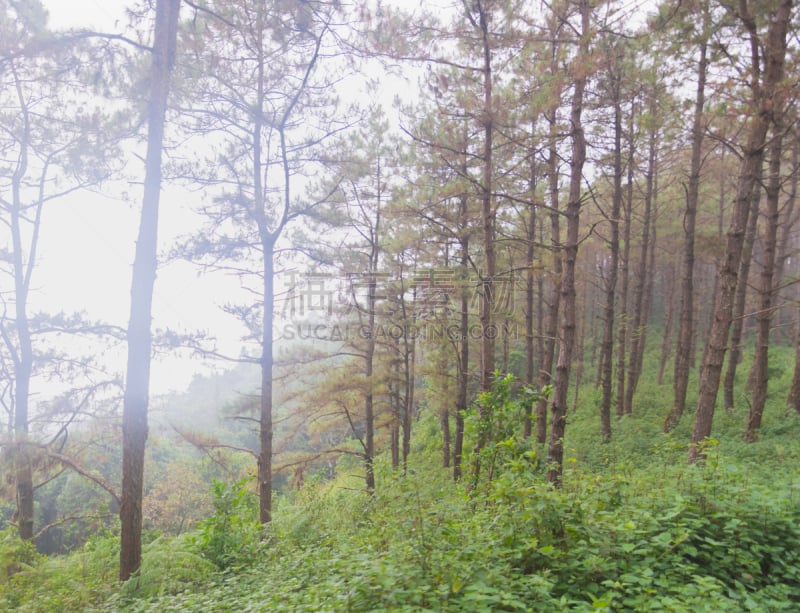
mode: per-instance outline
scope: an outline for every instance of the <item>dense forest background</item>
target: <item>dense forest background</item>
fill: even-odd
[[[634,4],[582,0],[550,3],[485,0],[450,4],[153,0],[130,5],[114,31],[52,28],[42,3],[0,0],[0,220],[0,402],[4,417],[0,434],[0,603],[21,610],[723,610],[790,610],[800,599],[797,459],[800,454],[800,221],[798,186],[798,23],[792,0]],[[75,296],[36,277],[68,242],[70,210],[99,192],[138,233],[122,275],[131,275],[128,296],[87,295],[83,312],[66,311]],[[178,269],[206,290],[191,306],[199,312],[218,304],[224,326],[160,328],[157,290]],[[155,393],[164,357],[202,368],[185,391]],[[93,301],[126,300],[128,321],[98,317]]]

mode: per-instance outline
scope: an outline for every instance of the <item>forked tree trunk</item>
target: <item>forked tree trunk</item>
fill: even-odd
[[[758,174],[751,199],[750,217],[748,223],[739,271],[739,275],[732,317],[731,342],[731,349],[728,360],[725,377],[723,382],[724,404],[727,411],[735,409],[734,389],[735,377],[740,360],[741,362],[746,301],[753,248],[755,241],[759,216],[759,207],[761,196],[761,188],[762,166],[757,169]]]
[[[180,0],[157,0],[148,111],[148,131],[143,201],[132,276],[126,380],[123,409],[123,467],[120,511],[121,533],[120,566],[120,580],[125,581],[139,568],[141,561],[141,542],[144,457],[148,428],[148,406],[152,339],[151,324],[152,300],[157,268],[157,248],[158,214],[161,185],[161,170],[162,148],[171,69],[174,61]]]

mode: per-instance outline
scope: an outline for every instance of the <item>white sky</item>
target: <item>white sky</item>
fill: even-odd
[[[48,311],[85,311],[89,317],[125,327],[128,318],[131,272],[139,220],[140,190],[131,189],[130,201],[126,202],[112,195],[120,187],[110,187],[103,193],[79,193],[52,204],[44,213],[39,263],[34,278],[33,307]],[[172,329],[178,332],[206,330],[219,337],[222,349],[238,355],[239,328],[219,309],[239,287],[233,279],[218,279],[212,284],[198,276],[196,269],[184,261],[162,266],[157,277],[153,307],[154,327]],[[83,28],[118,33],[125,25],[124,9],[131,3],[121,0],[42,0],[50,15],[50,26],[54,29]],[[151,390],[155,394],[184,389],[195,373],[221,368],[219,364],[203,364],[200,360],[178,355],[158,358],[152,368]],[[196,196],[168,191],[162,194],[159,236],[161,252],[167,250],[177,237],[186,233],[192,216],[189,210]],[[124,373],[124,356],[119,356],[119,369]],[[136,159],[130,162],[128,172],[135,172]]]
[[[32,306],[46,312],[85,311],[90,318],[121,326],[127,325],[132,267],[141,193],[133,187],[128,203],[112,195],[124,188],[110,186],[101,193],[80,193],[53,204],[46,210],[43,223],[39,264],[35,273]],[[177,332],[207,331],[218,339],[217,345],[220,350],[233,355],[240,354],[242,327],[220,309],[222,304],[247,300],[234,278],[199,277],[195,268],[184,261],[162,266],[157,277],[153,307],[154,327],[171,329]],[[120,33],[126,25],[125,10],[133,0],[41,0],[50,14],[50,27],[55,30],[76,28]],[[185,235],[196,218],[191,210],[201,196],[168,188],[161,201],[159,238],[161,253],[168,249],[178,236]],[[152,368],[151,390],[155,394],[184,389],[195,373],[226,368],[226,364],[203,363],[182,354],[157,358]],[[409,92],[408,85],[396,84],[377,95],[388,106],[395,91]],[[129,162],[128,173],[138,172],[135,165],[142,162],[135,159]],[[124,373],[124,355],[120,355],[118,369]],[[407,0],[409,5],[417,5],[419,0]]]
[[[122,0],[41,0],[50,15],[50,25],[54,28],[80,28],[89,27],[109,30],[114,28],[115,20],[120,19],[124,16],[124,9],[129,3]]]

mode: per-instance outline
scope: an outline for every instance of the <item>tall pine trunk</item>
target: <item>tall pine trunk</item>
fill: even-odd
[[[645,342],[646,338],[645,329],[649,303],[648,296],[648,283],[652,282],[652,269],[647,265],[650,253],[651,218],[654,190],[657,138],[658,129],[654,125],[650,131],[648,147],[648,163],[645,180],[643,231],[640,253],[633,299],[633,314],[631,336],[632,343],[629,360],[629,373],[627,386],[623,403],[623,412],[631,415],[633,406],[633,398],[642,368]],[[651,103],[651,113],[655,117],[656,103],[654,94]]]
[[[560,238],[560,217],[558,193],[558,165],[556,112],[554,109],[548,118],[549,126],[548,185],[550,204],[551,252],[553,259],[552,290],[547,310],[546,327],[544,334],[543,352],[539,361],[539,386],[543,387],[550,384],[553,379],[553,366],[555,358],[556,338],[558,330],[558,316],[560,308],[561,294],[561,278],[563,271]],[[547,413],[548,403],[547,399],[543,398],[537,403],[537,443],[544,444],[547,439]]]
[[[768,370],[770,334],[774,311],[775,293],[774,281],[776,265],[778,230],[780,216],[779,203],[781,188],[781,166],[783,135],[780,117],[781,109],[775,109],[774,131],[769,150],[769,177],[766,190],[766,219],[767,223],[763,239],[763,264],[760,277],[759,306],[757,313],[757,329],[755,353],[753,365],[753,397],[743,438],[750,443],[757,439],[766,402],[768,383]]]
[[[120,566],[120,580],[126,581],[141,565],[141,542],[144,457],[148,428],[148,406],[152,339],[151,324],[152,300],[157,268],[157,248],[158,214],[161,185],[161,158],[171,69],[174,61],[180,0],[157,0],[148,109],[148,131],[143,200],[132,275],[126,380],[123,409],[123,467],[120,511],[121,533]]]
[[[629,320],[628,305],[629,299],[631,226],[632,220],[633,194],[634,149],[635,145],[634,133],[635,108],[632,104],[629,128],[630,142],[627,166],[627,183],[626,196],[622,204],[624,221],[622,243],[622,251],[620,265],[621,289],[619,299],[619,317],[617,351],[616,382],[616,406],[618,415],[624,414],[624,403],[626,376],[626,354],[628,346]]]
[[[455,413],[455,428],[453,448],[453,477],[455,481],[461,480],[465,421],[465,414],[467,407],[469,367],[469,294],[467,288],[467,275],[469,263],[469,237],[467,223],[468,198],[465,194],[460,197],[459,238],[461,255],[460,262],[460,270],[463,277],[459,285],[461,290],[460,301],[459,341],[456,358],[457,368],[457,387]],[[463,169],[466,171],[466,162]]]
[[[615,302],[619,264],[620,233],[619,229],[622,195],[622,134],[621,75],[612,74],[612,99],[614,107],[613,189],[612,194],[612,207],[609,222],[611,226],[611,234],[608,244],[610,252],[605,288],[604,325],[600,359],[602,365],[601,378],[602,393],[600,411],[601,435],[604,442],[610,441],[612,433],[611,428],[611,407],[613,399],[613,361],[615,310]]]
[[[536,211],[537,207],[536,199],[537,179],[535,156],[531,155],[531,161],[529,189],[530,193],[530,201],[528,205],[528,221],[526,229],[526,263],[527,267],[525,293],[525,341],[526,363],[525,384],[533,387],[536,377],[535,365],[537,356],[534,343],[534,296],[536,284],[534,265],[537,219]],[[523,428],[523,436],[527,439],[532,435],[533,409],[533,401],[527,401],[525,408],[525,418]],[[532,133],[535,132],[536,120],[532,124]]]
[[[674,367],[673,388],[673,406],[664,423],[663,430],[668,433],[678,422],[685,411],[691,358],[692,339],[695,320],[694,305],[695,245],[695,233],[702,155],[703,136],[704,132],[703,119],[708,61],[707,53],[708,42],[704,32],[700,47],[700,57],[698,62],[696,91],[692,132],[692,146],[689,181],[686,191],[686,207],[683,221],[684,237],[679,317]],[[704,8],[704,31],[709,20],[707,3]]]
[[[725,377],[723,383],[724,405],[727,410],[733,410],[735,406],[734,387],[736,373],[741,360],[745,317],[745,311],[753,249],[757,232],[761,194],[762,167],[760,165],[757,170],[758,174],[753,190],[748,223],[739,271],[732,320],[731,337],[730,341],[731,349],[728,360]]]
[[[11,178],[12,190],[12,202],[10,219],[14,288],[14,321],[18,345],[15,352],[11,341],[6,340],[7,349],[13,353],[14,396],[13,429],[14,444],[13,467],[14,471],[18,533],[22,540],[33,539],[34,517],[34,501],[33,470],[30,445],[28,440],[29,424],[30,385],[33,372],[33,343],[27,311],[31,277],[35,258],[35,242],[38,231],[34,232],[33,242],[27,258],[23,255],[23,220],[26,216],[23,211],[22,188],[28,168],[28,154],[31,132],[29,112],[17,80],[17,93],[23,114],[23,132],[20,139],[20,148],[17,164]],[[35,217],[39,217],[42,204],[41,200]],[[8,339],[6,329],[3,325],[3,338]],[[14,76],[18,79],[14,68]]]
[[[798,413],[800,413],[800,308],[797,309],[797,319],[795,337],[795,363],[794,372],[789,394],[787,398],[787,406],[791,407]]]
[[[561,295],[563,303],[563,310],[559,331],[560,346],[555,375],[553,399],[551,410],[551,427],[548,454],[549,469],[547,475],[548,482],[560,487],[563,473],[563,457],[570,370],[574,350],[576,329],[576,302],[575,273],[579,242],[579,229],[582,201],[581,187],[586,156],[586,143],[582,120],[584,97],[587,80],[587,73],[582,69],[576,71],[570,115],[572,135],[572,156],[570,172],[569,195],[565,216],[567,223],[567,234],[564,249],[563,271],[561,281]],[[581,29],[579,47],[574,65],[581,65],[588,60],[590,6],[588,0],[580,0]]]

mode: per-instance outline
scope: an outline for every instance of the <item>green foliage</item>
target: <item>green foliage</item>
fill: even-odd
[[[177,593],[203,583],[209,575],[213,575],[217,568],[213,562],[198,554],[193,543],[184,538],[169,539],[160,537],[144,547],[142,564],[137,574],[124,584],[121,591],[122,601],[129,604],[135,599],[150,598]]]
[[[512,374],[501,375],[496,371],[492,389],[481,393],[465,415],[465,437],[467,441],[481,441],[481,446],[476,451],[480,456],[480,464],[487,467],[483,473],[485,482],[491,482],[497,470],[524,471],[532,465],[539,466],[538,452],[533,440],[523,436],[521,425],[524,421],[526,407],[534,406],[541,398],[549,398],[552,392],[552,386],[546,386],[540,390],[529,386],[524,386],[514,394],[515,379]],[[467,463],[474,462],[474,457],[468,452],[465,457]],[[473,487],[477,486],[478,482],[473,482]]]
[[[55,556],[46,558],[36,555],[30,559],[31,563],[22,571],[14,575],[8,583],[0,586],[0,610],[47,612],[77,611],[90,610],[92,605],[107,597],[116,585],[118,573],[118,537],[105,532],[93,537],[79,550],[68,557]],[[32,545],[26,543],[25,547],[32,551]]]
[[[251,478],[244,478],[229,486],[218,480],[213,480],[211,491],[213,496],[214,514],[199,523],[197,533],[193,540],[196,547],[200,554],[222,570],[233,568],[247,563],[257,551],[260,540],[260,529],[256,517],[256,496],[248,487]]]
[[[26,568],[1,585],[0,609],[28,611],[425,611],[462,612],[485,611],[790,611],[800,607],[800,515],[797,473],[786,469],[800,462],[800,416],[768,410],[759,443],[742,443],[741,426],[746,408],[717,414],[714,439],[705,442],[706,463],[686,466],[689,418],[667,436],[660,429],[670,396],[645,377],[632,415],[617,421],[611,443],[598,443],[599,417],[592,407],[591,384],[580,390],[583,401],[571,415],[565,443],[567,470],[561,490],[546,484],[536,445],[520,436],[524,407],[538,392],[515,388],[513,377],[497,377],[496,385],[467,414],[470,442],[485,433],[481,482],[468,494],[440,464],[435,415],[423,415],[417,426],[407,475],[397,475],[383,455],[375,459],[379,486],[373,497],[363,491],[361,472],[341,470],[334,481],[310,474],[302,488],[276,498],[273,522],[262,547],[255,517],[255,498],[245,481],[213,484],[214,514],[186,538],[157,538],[145,547],[141,573],[121,587],[116,584],[117,540],[102,536],[69,557],[33,558]]]
[[[19,586],[24,583],[26,573],[31,572],[44,557],[37,553],[33,543],[20,539],[15,528],[7,528],[0,533],[0,604],[0,608],[8,610],[19,605],[21,598]]]

